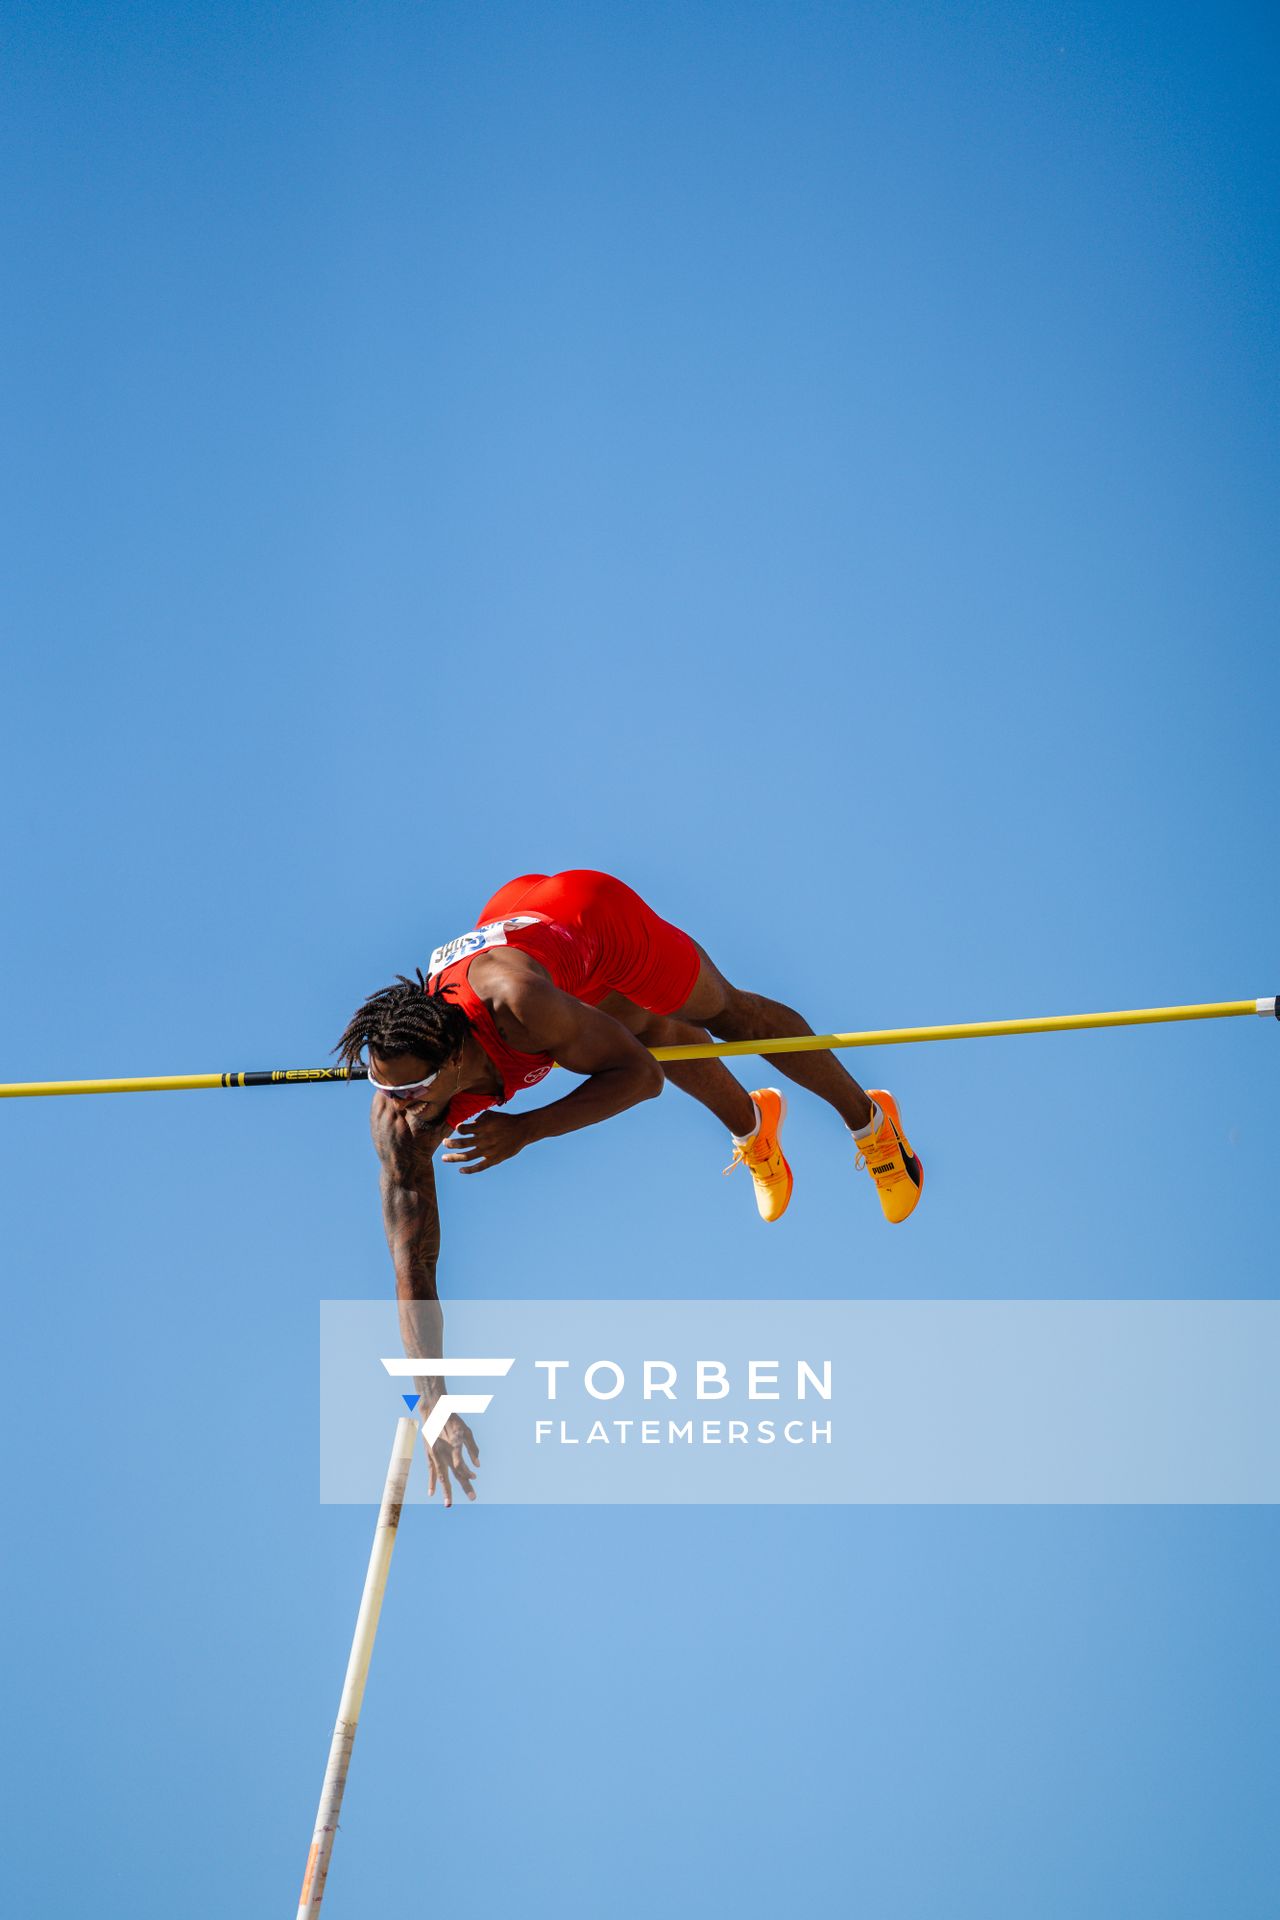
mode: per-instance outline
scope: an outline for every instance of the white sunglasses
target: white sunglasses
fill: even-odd
[[[367,1073],[368,1083],[374,1088],[392,1097],[401,1099],[430,1087],[439,1076],[440,1069],[420,1080],[413,1082],[389,1085],[380,1081],[373,1075],[372,1070],[368,1068]]]

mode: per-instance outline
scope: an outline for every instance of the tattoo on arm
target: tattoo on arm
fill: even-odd
[[[381,1165],[380,1180],[384,1225],[395,1271],[401,1338],[406,1356],[440,1357],[443,1352],[443,1316],[437,1292],[436,1269],[440,1246],[440,1228],[432,1156],[447,1129],[442,1122],[415,1128],[408,1113],[397,1110],[392,1102],[379,1098],[372,1105],[371,1129]],[[414,1385],[428,1408],[444,1390],[444,1380],[437,1376],[416,1379]]]

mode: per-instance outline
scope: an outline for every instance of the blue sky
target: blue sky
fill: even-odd
[[[5,831],[10,932],[1,952],[5,1080],[318,1063],[360,997],[455,933],[511,874],[585,864],[621,873],[743,983],[796,1003],[823,1029],[1249,996],[1280,987],[1273,863],[1277,457],[1274,23],[1261,8],[713,6],[30,6],[9,12],[3,68]],[[1276,1526],[1268,1510],[510,1511],[412,1512],[400,1544],[329,1892],[334,1915],[409,1903],[565,1915],[830,1913],[1263,1915],[1274,1885]],[[315,1504],[317,1301],[389,1289],[361,1094],[337,1089],[6,1105],[1,1112],[11,1353],[5,1486],[14,1556],[10,1883],[25,1912],[70,1913],[91,1880],[99,1914],[285,1910],[297,1891],[371,1520]],[[800,1099],[789,1123],[797,1199],[779,1228],[761,1227],[707,1117],[676,1095],[443,1191],[445,1293],[461,1297],[1268,1296],[1275,1291],[1276,1031],[1247,1022],[903,1051],[865,1066],[897,1094],[929,1170],[926,1203],[901,1233],[884,1228],[838,1125]]]

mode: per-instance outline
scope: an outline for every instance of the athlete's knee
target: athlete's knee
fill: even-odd
[[[646,1023],[639,1035],[646,1048],[698,1044],[708,1041],[710,1036],[705,1028],[672,1016],[654,1016]]]
[[[755,1037],[756,997],[726,983],[722,1004],[716,1012],[708,1017],[708,1025],[714,1034],[725,1040]]]
[[[643,1083],[639,1098],[644,1099],[657,1098],[665,1089],[665,1077],[661,1064],[649,1054],[643,1073]]]
[[[706,1046],[714,1038],[707,1028],[673,1016],[653,1016],[638,1036],[648,1049],[690,1046]],[[655,1061],[664,1086],[669,1069],[694,1063]]]
[[[652,1077],[646,1086],[645,1098],[650,1099],[658,1097],[664,1092],[666,1085],[666,1077],[660,1062],[654,1061]]]

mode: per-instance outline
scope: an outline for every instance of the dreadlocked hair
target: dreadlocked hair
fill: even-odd
[[[354,1014],[333,1051],[348,1068],[356,1066],[366,1047],[385,1059],[411,1055],[434,1070],[457,1051],[471,1031],[465,1012],[447,997],[452,987],[434,990],[418,968],[415,981],[399,974],[395,983],[372,994]]]

